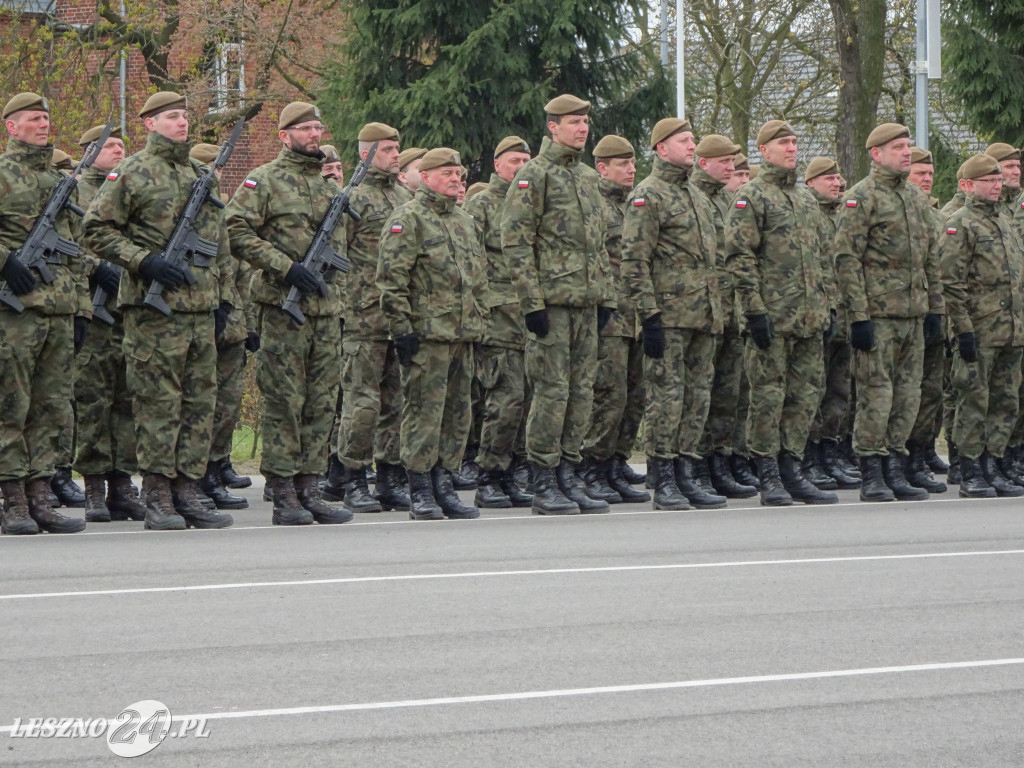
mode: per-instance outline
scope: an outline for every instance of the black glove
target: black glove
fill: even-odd
[[[345,322],[344,318],[340,318],[339,320],[340,328],[340,332],[343,337],[344,334],[345,326]]]
[[[599,306],[597,309],[597,323],[598,333],[604,329],[611,318],[613,310],[607,307]]]
[[[926,315],[924,322],[924,340],[925,346],[929,346],[940,338],[942,334],[942,315],[934,314],[930,313]]]
[[[851,324],[851,346],[855,349],[863,351],[870,351],[874,345],[874,326],[870,319],[865,321],[856,321]]]
[[[30,269],[23,264],[17,257],[12,254],[7,259],[2,269],[0,269],[0,274],[15,295],[22,296],[35,290],[38,284]]]
[[[260,349],[261,339],[259,334],[254,331],[248,331],[244,344],[245,348],[248,352],[255,353]]]
[[[222,337],[226,328],[229,315],[233,308],[231,304],[227,302],[223,302],[214,310],[215,340]]]
[[[92,276],[98,286],[104,290],[108,296],[116,296],[118,292],[121,271],[104,261],[101,261],[94,271]]]
[[[414,356],[418,350],[419,346],[419,337],[417,332],[400,335],[394,339],[394,344],[399,363],[404,367],[408,367],[412,365]]]
[[[973,363],[977,362],[978,356],[978,347],[976,334],[972,332],[962,333],[958,335],[958,342],[960,355],[962,360],[967,363]]]
[[[747,322],[748,328],[752,338],[759,349],[764,350],[768,349],[771,345],[773,334],[773,325],[768,314],[760,314],[747,317]]]
[[[148,280],[155,280],[169,289],[175,289],[181,286],[185,281],[185,273],[182,268],[175,266],[157,254],[152,253],[143,259],[138,268],[139,274]]]
[[[326,284],[313,273],[301,264],[296,261],[289,269],[285,279],[288,284],[299,289],[304,294],[318,293],[325,298],[328,296],[328,290]]]
[[[823,337],[824,345],[829,345],[834,341],[837,335],[838,329],[836,320],[837,316],[835,310],[830,310],[829,321],[829,328],[824,332]]]
[[[642,329],[641,334],[644,352],[645,356],[655,359],[660,359],[664,357],[665,347],[665,334],[662,319],[660,313],[645,319],[642,323]]]
[[[546,308],[544,309],[527,313],[524,318],[527,329],[539,338],[543,338],[547,336],[550,330],[548,314]]]
[[[73,329],[74,349],[75,354],[79,353],[84,343],[87,333],[89,323],[88,319],[82,316],[75,316]]]

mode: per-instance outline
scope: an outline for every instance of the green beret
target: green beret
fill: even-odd
[[[657,122],[652,131],[650,147],[656,149],[657,144],[678,133],[692,130],[688,120],[679,118],[666,118]]]
[[[764,145],[773,140],[795,135],[795,132],[789,124],[783,120],[769,120],[759,130],[754,143],[759,147]]]
[[[309,103],[296,101],[290,103],[283,108],[280,114],[278,126],[278,130],[283,130],[295,125],[314,120],[318,121],[322,119],[319,109],[314,105]]]
[[[200,162],[208,165],[213,163],[219,153],[220,146],[204,143],[194,144],[189,153],[190,158],[194,159]]]
[[[839,170],[836,161],[831,158],[820,156],[814,158],[807,166],[804,177],[805,182],[824,175],[838,174]]]
[[[749,170],[750,168],[747,156],[739,152],[734,159],[734,170]]]
[[[501,141],[494,150],[494,158],[498,157],[502,154],[509,151],[523,152],[530,155],[530,149],[528,143],[523,139],[517,136],[508,136]]]
[[[486,182],[481,181],[473,184],[468,189],[465,196],[465,200],[469,200],[470,198],[488,188],[489,184]]]
[[[406,166],[418,159],[422,158],[426,154],[428,150],[424,148],[414,147],[401,151],[398,156],[399,170],[404,170]]]
[[[420,163],[419,170],[424,171],[446,166],[462,167],[459,153],[452,148],[438,148],[432,149],[425,153]]]
[[[961,167],[962,178],[966,180],[971,180],[995,174],[1001,173],[1001,169],[997,160],[993,157],[987,154],[977,154],[968,159]]]
[[[911,163],[916,164],[920,163],[934,165],[931,152],[927,150],[914,146],[911,149]]]
[[[325,156],[323,163],[328,163],[341,162],[339,154],[334,146],[324,144],[326,145],[320,145],[319,149]]]
[[[630,158],[635,157],[635,151],[631,143],[623,137],[615,135],[607,135],[602,138],[594,148],[593,155],[596,159],[601,160],[616,158]]]
[[[385,124],[377,122],[372,122],[365,125],[358,134],[357,141],[372,142],[390,140],[399,141],[399,132],[395,129]]]
[[[562,116],[572,114],[578,114],[583,115],[588,113],[591,107],[591,103],[569,94],[564,94],[550,100],[545,106],[544,110],[547,115],[558,116]]]
[[[26,110],[41,111],[49,113],[49,105],[47,99],[34,93],[26,92],[18,94],[10,99],[5,106],[1,117],[5,120],[12,114],[16,112]]]
[[[994,143],[985,150],[984,154],[993,158],[998,162],[1002,162],[1006,160],[1021,160],[1021,155],[1020,150],[1008,144],[1002,143]]]
[[[185,97],[173,92],[167,91],[163,91],[150,96],[139,113],[139,117],[144,119],[155,116],[163,112],[171,110],[187,108],[187,101]]]
[[[98,139],[105,128],[105,124],[92,127],[83,133],[79,140],[78,145],[85,148],[89,143]],[[112,128],[108,138],[122,138],[121,128],[118,126]]]
[[[866,148],[870,149],[881,146],[891,141],[901,138],[910,138],[910,131],[906,126],[896,123],[884,123],[876,128],[870,133],[866,143]]]
[[[758,174],[760,166],[758,165],[751,165],[749,168],[749,178],[752,180],[756,178]]]
[[[67,153],[61,150],[54,148],[52,155],[52,166],[61,170],[71,170],[73,166],[71,156]]]
[[[716,134],[710,134],[702,139],[697,145],[695,151],[696,156],[707,159],[717,158],[729,155],[734,155],[740,152],[741,147],[724,136]]]

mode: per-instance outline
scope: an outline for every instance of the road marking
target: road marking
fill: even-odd
[[[897,674],[1024,665],[1024,658],[995,659],[836,670],[827,671],[749,676],[652,683],[475,695],[329,705],[237,711],[223,711],[172,716],[175,722],[189,719],[222,720],[381,710],[486,703],[492,703],[612,694],[665,691],[685,689],[842,678],[876,675]],[[0,734],[11,732],[13,726],[0,727]]]
[[[790,559],[637,565],[521,570],[486,571],[393,575],[278,581],[208,584],[39,593],[29,593],[0,595],[0,600],[19,600],[39,598],[78,597],[200,591],[349,584],[471,578],[605,573],[639,571],[657,571],[814,564],[974,557],[1024,554],[1024,549],[1012,550],[943,552],[889,555],[849,556]]]

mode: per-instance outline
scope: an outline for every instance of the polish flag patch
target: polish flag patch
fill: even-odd
[[[855,200],[847,200],[845,204],[846,208],[854,208],[858,207],[858,202]]]
[[[518,181],[517,185],[519,189],[525,189],[529,187],[530,182],[527,180],[522,180]]]
[[[401,224],[393,224],[390,229],[391,233],[398,234],[402,232],[403,228]]]
[[[252,189],[256,188],[258,182],[254,179],[248,178],[243,182],[243,186],[247,188]]]
[[[633,202],[633,206],[636,207],[643,207],[645,204],[645,198],[636,198]]]
[[[119,172],[113,171],[107,175],[106,179],[112,181],[116,181],[119,176]]]
[[[737,200],[734,207],[741,209],[745,209],[748,204],[748,200],[742,199],[744,200]]]
[[[953,235],[957,234],[958,231],[956,227],[948,227],[946,230],[946,234]]]

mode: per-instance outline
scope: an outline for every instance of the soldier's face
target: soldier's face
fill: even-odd
[[[871,153],[873,159],[881,165],[898,172],[909,172],[911,166],[912,146],[909,138],[899,138],[891,141],[881,146],[872,148]]]
[[[47,112],[39,110],[22,110],[11,115],[6,122],[6,127],[10,136],[32,146],[45,146],[48,142],[50,122],[50,118]]]
[[[343,169],[341,161],[326,163],[322,164],[322,175],[325,177],[330,178],[336,181],[340,184],[343,183]]]
[[[1020,187],[1021,173],[1021,161],[1018,159],[1008,159],[1000,162],[1003,179],[1003,184],[1008,187],[1016,189]]]
[[[145,118],[144,123],[148,130],[155,132],[173,141],[185,141],[188,137],[189,120],[187,111],[183,109],[175,109],[162,112],[154,116]]]
[[[744,169],[740,170],[734,169],[732,175],[726,184],[725,189],[730,192],[734,192],[740,188],[741,186],[749,181],[749,170]]]
[[[734,171],[734,165],[735,155],[727,155],[722,157],[712,158],[700,158],[699,163],[700,167],[714,179],[724,184],[728,183]]]
[[[427,187],[437,193],[449,197],[458,198],[460,188],[463,188],[462,175],[462,169],[458,166],[444,166],[421,172],[421,182]]]
[[[398,173],[398,177],[400,182],[405,185],[408,190],[415,192],[420,186],[420,179],[419,166],[422,159],[418,159],[412,161],[406,165],[404,170]]]
[[[123,159],[125,154],[123,141],[119,138],[108,138],[106,142],[94,161],[94,165],[97,169],[107,171],[112,169]]]
[[[921,189],[927,195],[931,193],[934,181],[934,166],[929,163],[912,163],[908,177],[908,181]]]
[[[990,175],[971,180],[965,180],[966,190],[968,194],[975,194],[978,198],[988,201],[997,201],[1001,194],[1003,183],[1003,178],[999,173]]]
[[[279,135],[289,149],[300,154],[314,156],[319,156],[319,145],[325,128],[317,119],[292,125],[280,132]]]
[[[561,117],[560,122],[549,121],[548,126],[552,134],[552,140],[556,143],[574,149],[581,149],[585,146],[589,133],[589,115],[566,115]]]
[[[506,151],[497,157],[494,162],[496,174],[505,181],[511,182],[517,170],[530,159],[530,155],[524,152]]]
[[[399,142],[394,140],[381,140],[378,144],[376,152],[372,161],[372,166],[380,170],[393,174],[397,174],[399,166]],[[364,160],[366,156],[364,152],[363,156]]]
[[[632,189],[635,179],[636,172],[635,163],[635,158],[631,157],[629,158],[611,158],[597,164],[597,169],[602,176],[612,182]]]
[[[806,182],[807,185],[818,192],[829,200],[837,200],[841,194],[842,184],[842,180],[840,174],[837,173],[833,174],[823,174],[811,179]]]
[[[696,145],[693,133],[689,131],[681,131],[658,143],[655,150],[661,158],[673,165],[683,168],[693,167],[694,153]]]
[[[768,162],[786,169],[795,169],[797,164],[798,148],[796,136],[784,136],[770,141],[758,148],[761,153]]]

